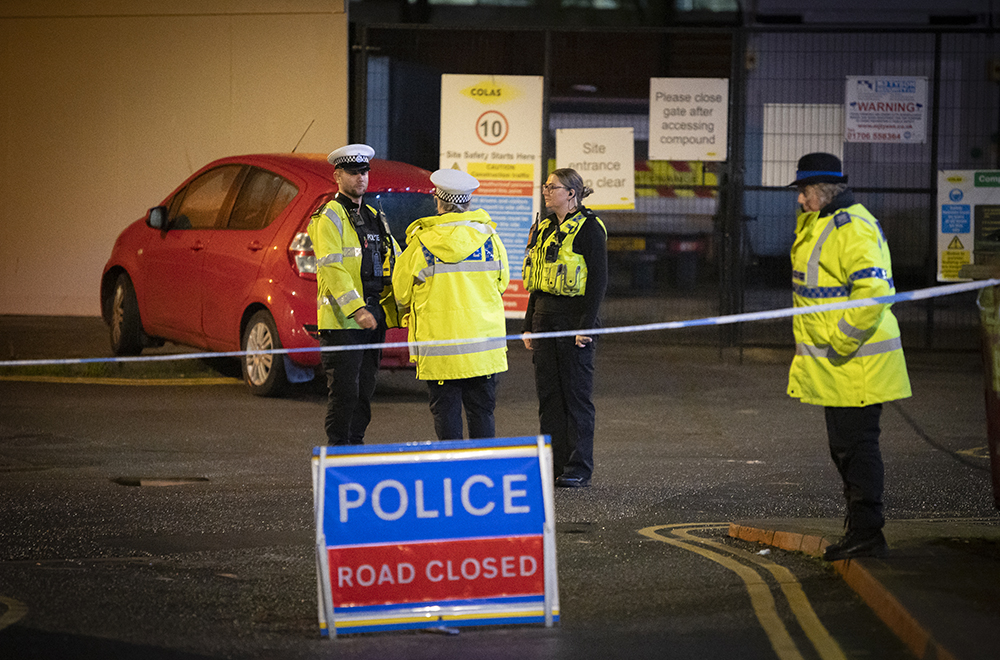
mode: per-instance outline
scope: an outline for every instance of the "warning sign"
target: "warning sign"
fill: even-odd
[[[937,229],[938,281],[962,281],[958,274],[963,266],[975,263],[987,254],[1000,254],[1000,171],[968,171],[953,170],[938,172],[938,225]]]

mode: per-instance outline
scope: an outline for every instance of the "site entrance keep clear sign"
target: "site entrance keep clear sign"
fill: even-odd
[[[446,626],[542,623],[550,627],[559,616],[554,523],[552,459],[548,436],[367,446],[319,447],[314,450],[313,470],[320,628],[323,636]]]

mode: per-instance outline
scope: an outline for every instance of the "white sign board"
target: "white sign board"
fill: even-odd
[[[1000,250],[1000,171],[949,170],[938,172],[937,278],[941,282],[965,281],[957,276],[962,266],[975,263],[976,252],[996,252]]]
[[[868,143],[922,143],[926,142],[927,94],[927,77],[883,76],[848,76],[846,80],[845,103],[845,141]]]
[[[556,168],[573,168],[583,177],[585,185],[593,189],[594,193],[583,202],[590,209],[635,209],[634,134],[633,127],[618,128],[600,128],[556,129]]]
[[[795,178],[799,158],[807,153],[826,152],[843,159],[843,106],[839,104],[764,104],[764,118],[762,160],[762,186],[785,187]]]
[[[520,255],[526,245],[530,226],[540,206],[539,190],[543,172],[541,153],[543,78],[538,76],[507,76],[443,74],[441,84],[440,167],[464,170],[480,181],[480,187],[474,194],[471,207],[485,209],[496,223],[501,238],[510,255]],[[511,258],[511,283],[503,298],[508,316],[522,317],[527,307],[528,293],[522,288],[520,259]]]
[[[649,160],[699,161],[724,161],[727,157],[728,93],[728,79],[706,78],[650,78],[650,93]]]

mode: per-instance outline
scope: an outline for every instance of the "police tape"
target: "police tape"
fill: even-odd
[[[1000,284],[1000,279],[989,279],[932,287],[891,295],[801,307],[785,308],[681,321],[660,322],[636,325],[530,333],[532,339],[570,337],[579,335],[590,336],[680,329],[689,327],[716,326],[765,320],[869,306],[922,300],[972,291]],[[521,333],[495,337],[395,342],[369,343],[319,347],[287,348],[253,351],[208,352],[95,358],[46,359],[0,361],[0,367],[70,365],[103,363],[152,362],[175,361],[227,357],[236,357],[380,349],[391,348],[435,346],[458,346],[468,344],[520,341],[523,337]]]

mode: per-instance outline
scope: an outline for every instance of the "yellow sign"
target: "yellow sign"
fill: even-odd
[[[946,250],[941,255],[941,276],[946,278],[955,279],[959,279],[959,272],[963,266],[971,263],[971,252],[966,250]]]
[[[533,163],[502,163],[480,162],[468,162],[467,167],[467,173],[480,180],[511,180],[532,181],[534,173]]]
[[[607,250],[615,252],[636,251],[644,251],[646,248],[645,237],[615,236],[609,236],[607,239]]]
[[[500,83],[490,80],[484,80],[462,90],[461,94],[486,105],[494,105],[514,100],[520,97],[522,94],[521,90],[511,85]]]
[[[956,235],[949,244],[947,248],[949,250],[963,250],[965,249],[959,237]]]

